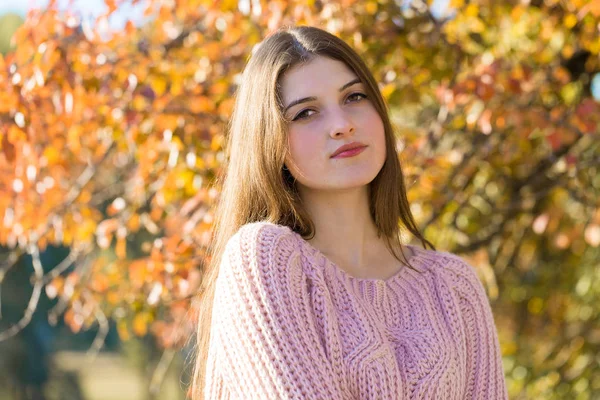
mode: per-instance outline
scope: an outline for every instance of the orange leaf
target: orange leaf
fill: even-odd
[[[110,292],[106,294],[106,302],[107,300],[108,304],[113,305],[113,306],[119,303],[121,299],[121,295],[120,297],[119,294],[113,291]]]
[[[70,328],[73,333],[78,333],[80,330],[82,326],[84,321],[82,316],[77,314],[72,310],[74,309],[70,309],[66,311],[64,316],[64,320],[66,324]]]
[[[163,210],[160,208],[153,208],[150,214],[150,216],[153,221],[157,222],[162,218],[163,214]]]
[[[234,102],[233,98],[227,98],[220,103],[218,109],[219,114],[220,114],[225,117],[229,117],[231,115],[233,108]]]
[[[145,282],[146,278],[148,274],[146,266],[147,261],[140,260],[136,260],[131,262],[129,266],[129,279],[132,285],[136,289],[142,287]]]
[[[15,144],[22,141],[26,141],[28,137],[27,138],[27,134],[24,131],[13,125],[9,129],[8,136],[7,138],[10,143]]]
[[[128,230],[132,232],[136,232],[139,230],[140,224],[140,218],[139,214],[135,213],[134,213],[127,222],[127,226]]]
[[[126,34],[129,36],[134,34],[136,30],[135,26],[132,21],[128,20],[125,25],[124,29]]]
[[[217,95],[221,95],[225,94],[229,87],[229,86],[228,82],[221,81],[216,83],[211,86],[210,90],[209,90],[211,94]]]
[[[193,113],[197,113],[210,112],[214,108],[213,103],[208,97],[204,96],[197,96],[189,100],[189,105],[190,109]]]
[[[589,9],[588,7],[590,13],[595,17],[597,18],[600,17],[600,2],[596,1],[592,1],[592,2],[588,4]]]
[[[100,293],[105,292],[108,288],[110,284],[110,282],[107,276],[103,274],[95,274],[93,279],[92,280],[90,285],[92,290],[93,290]]]
[[[105,0],[105,3],[109,10],[108,13],[110,14],[114,12],[117,8],[115,1],[116,0]]]
[[[125,259],[127,254],[126,251],[126,238],[124,237],[117,237],[117,242],[115,251],[118,258],[121,259]]]

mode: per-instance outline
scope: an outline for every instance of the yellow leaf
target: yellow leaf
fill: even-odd
[[[378,6],[376,1],[370,1],[365,4],[365,9],[366,13],[370,15],[374,15],[377,11]]]
[[[63,237],[62,244],[67,245],[69,245],[73,243],[74,235],[74,233],[72,229],[64,229],[63,233]]]
[[[68,139],[68,145],[70,149],[73,153],[78,153],[81,149],[80,136],[81,130],[81,126],[77,125],[74,125],[69,129],[68,134],[67,141]]]
[[[229,11],[234,12],[237,10],[238,6],[238,1],[236,0],[225,0],[220,2],[220,10],[223,11]]]
[[[165,79],[161,77],[157,77],[155,76],[150,78],[150,85],[154,92],[159,96],[165,93],[167,83]]]
[[[214,135],[211,141],[211,146],[210,144],[211,151],[215,152],[222,148],[223,143],[224,139],[223,135]]]
[[[76,228],[76,236],[79,241],[86,242],[90,242],[94,240],[95,233],[96,229],[96,225],[94,221],[89,219],[85,219],[82,223],[78,224]]]
[[[170,90],[170,94],[174,96],[176,96],[182,93],[183,91],[183,81],[179,75],[175,76],[174,76],[171,82]]]
[[[429,71],[425,69],[421,69],[414,77],[412,80],[414,86],[419,86],[425,82],[429,82],[430,78],[430,73]]]
[[[464,12],[464,15],[468,17],[474,17],[478,16],[479,10],[479,6],[476,4],[472,3],[468,5]]]
[[[475,18],[469,22],[469,27],[471,31],[472,32],[479,33],[483,33],[485,30],[485,25],[482,20],[478,18]]]
[[[582,88],[581,82],[572,82],[564,86],[560,91],[561,96],[566,104],[569,105],[575,104],[580,95]]]
[[[140,313],[135,316],[133,320],[132,327],[134,333],[139,336],[142,336],[146,335],[148,326],[148,317],[146,313]]]
[[[134,109],[138,111],[143,111],[147,109],[148,107],[148,103],[146,99],[142,96],[140,95],[136,95],[133,100],[132,103]]]
[[[387,100],[388,100],[395,90],[396,88],[395,84],[391,83],[387,83],[381,90],[382,96]]]
[[[544,307],[543,299],[539,297],[534,297],[529,300],[527,305],[528,311],[532,314],[536,315],[541,313]]]
[[[570,29],[574,27],[577,23],[578,22],[577,17],[573,14],[569,14],[564,18],[563,23],[563,25],[568,29]]]
[[[502,344],[502,354],[506,356],[510,355],[515,354],[518,348],[514,341],[504,341]]]
[[[515,22],[519,22],[521,18],[525,12],[525,9],[521,6],[516,6],[512,8],[511,13],[511,19]]]
[[[130,334],[125,320],[123,319],[118,321],[117,326],[117,331],[120,339],[124,341],[126,341],[130,339]]]

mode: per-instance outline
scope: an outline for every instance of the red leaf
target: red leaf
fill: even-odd
[[[560,132],[556,130],[551,133],[551,134],[546,136],[546,139],[551,146],[553,151],[555,151],[559,148],[561,147],[562,142],[560,134]]]

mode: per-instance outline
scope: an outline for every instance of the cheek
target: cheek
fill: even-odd
[[[382,133],[383,134],[384,127],[383,126],[383,122],[380,116],[374,107],[371,107],[368,114],[367,118],[369,125],[373,127],[377,127],[377,129],[378,133]]]
[[[381,118],[374,107],[371,107],[368,112],[364,114],[364,118],[362,120],[362,125],[368,133],[368,134],[377,145],[379,147],[383,146],[385,152],[385,132],[383,122]]]
[[[311,134],[311,130],[299,128],[290,129],[288,136],[288,143],[291,156],[295,163],[300,166],[306,163],[307,159],[314,158],[318,155],[319,147],[314,134]]]

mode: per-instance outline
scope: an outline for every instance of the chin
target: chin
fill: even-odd
[[[332,186],[335,186],[336,189],[344,189],[355,188],[369,185],[375,178],[376,174],[371,176],[371,175],[363,177],[356,177],[358,176],[349,177],[346,179],[341,178],[332,183]]]
[[[314,177],[308,181],[304,180],[297,180],[298,183],[310,190],[336,190],[353,188],[368,185],[374,180],[380,171],[380,169],[374,169],[372,164],[368,166],[363,165],[361,166],[357,165],[357,168],[348,168],[348,170],[327,176],[327,173],[321,172],[322,173],[315,172]]]

